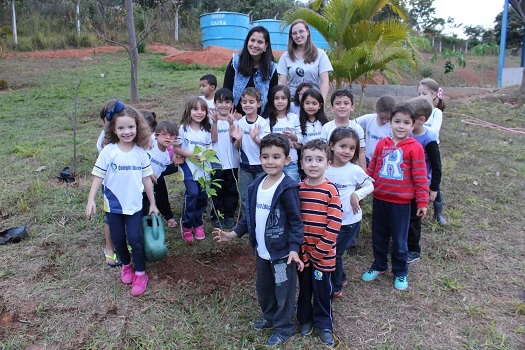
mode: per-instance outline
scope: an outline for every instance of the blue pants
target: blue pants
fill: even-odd
[[[391,238],[393,244],[391,257],[392,271],[395,276],[406,276],[408,273],[408,266],[407,261],[408,255],[407,240],[410,217],[410,203],[406,204],[397,204],[384,201],[374,198],[373,201],[372,224],[372,241],[373,245],[374,261],[371,268],[378,271],[386,271],[388,268],[388,253]]]
[[[311,265],[298,273],[299,283],[299,294],[297,304],[297,318],[300,325],[303,325],[312,322],[314,327],[325,329],[333,329],[332,304],[333,293],[334,291],[332,283],[332,272],[321,272]],[[312,303],[313,296],[313,305]]]
[[[128,243],[132,249],[132,255],[134,266],[136,271],[145,271],[145,261],[141,228],[141,219],[142,215],[141,210],[132,215],[110,213],[106,213],[106,220],[109,226],[111,238],[119,258],[123,265],[127,265],[131,263],[131,258],[127,247]]]
[[[240,209],[241,217],[244,218],[246,214],[247,189],[247,188],[255,178],[267,174],[263,171],[250,171],[240,168],[239,171],[239,187],[241,199],[241,207]]]
[[[298,162],[289,162],[291,163],[287,165],[283,168],[283,172],[293,180],[299,183],[300,182],[300,178],[299,169],[297,163]]]
[[[263,314],[264,319],[273,324],[274,332],[283,337],[287,338],[295,333],[295,327],[294,322],[296,287],[297,276],[295,263],[286,264],[287,258],[276,260],[272,262],[261,258],[257,254],[256,263],[256,286],[257,298]]]
[[[359,233],[360,227],[360,221],[354,224],[346,225],[342,225],[339,233],[337,237],[336,246],[336,270],[333,275],[334,283],[334,291],[337,292],[342,289],[342,282],[347,279],[343,266],[343,255],[347,249],[348,249],[355,237]]]
[[[202,216],[206,208],[208,199],[206,193],[200,187],[199,183],[194,180],[183,180],[186,188],[184,202],[184,206],[182,216],[182,226],[186,228],[195,228],[203,225],[203,220]]]

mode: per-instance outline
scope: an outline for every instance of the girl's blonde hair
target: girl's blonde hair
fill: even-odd
[[[305,49],[303,57],[304,59],[304,63],[306,64],[314,62],[317,58],[318,53],[317,48],[313,42],[311,36],[311,32],[308,25],[305,21],[301,19],[297,19],[290,24],[289,35],[287,50],[289,56],[292,61],[295,61],[297,58],[295,54],[295,49],[297,48],[297,44],[293,41],[292,32],[293,27],[297,24],[303,24],[308,32],[308,37],[305,44]]]
[[[434,80],[430,78],[424,78],[419,82],[418,86],[422,85],[426,87],[436,94],[436,97],[433,102],[434,107],[438,108],[442,111],[444,111],[446,105],[444,100],[443,91],[439,86],[439,84]],[[437,98],[437,103],[436,101]]]
[[[106,120],[105,127],[105,136],[102,145],[103,147],[108,144],[113,143],[118,143],[119,139],[115,131],[115,126],[116,120],[120,117],[127,116],[133,118],[136,124],[136,135],[133,141],[137,145],[145,149],[151,149],[151,133],[150,128],[140,112],[136,109],[128,105],[125,105],[118,100],[112,99],[105,103],[100,113],[101,119],[103,115]]]
[[[191,110],[200,106],[202,108],[205,110],[206,118],[201,122],[201,126],[206,132],[211,132],[211,125],[210,121],[208,117],[209,112],[207,104],[205,100],[200,97],[190,97],[186,103],[181,122],[180,124],[182,125],[185,131],[187,131],[187,127],[191,124]]]

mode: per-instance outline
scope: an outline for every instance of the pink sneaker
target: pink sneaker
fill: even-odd
[[[185,228],[182,224],[182,220],[181,218],[180,223],[181,233],[183,238],[186,242],[191,243],[193,242],[193,236],[192,229],[190,228]]]
[[[143,275],[139,275],[135,274],[133,279],[131,293],[132,296],[138,296],[144,293],[147,287],[148,281],[149,279],[147,274],[146,273]]]
[[[126,265],[122,266],[121,273],[121,279],[122,283],[127,284],[131,284],[133,281],[135,274],[134,275],[133,265],[129,264],[130,265]]]
[[[195,234],[195,238],[199,240],[201,240],[205,239],[205,234],[203,226],[201,224],[201,226],[194,228]]]

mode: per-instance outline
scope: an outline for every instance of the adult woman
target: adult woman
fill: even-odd
[[[292,22],[290,26],[287,51],[282,54],[277,67],[277,71],[279,75],[278,82],[279,85],[289,85],[291,96],[293,96],[298,85],[304,82],[309,82],[319,89],[325,101],[327,97],[329,88],[329,74],[333,69],[328,57],[324,51],[316,47],[312,41],[308,24],[303,20],[299,19]]]
[[[226,70],[224,80],[223,87],[230,89],[233,93],[234,99],[234,103],[237,113],[244,114],[240,102],[242,93],[246,87],[255,87],[261,92],[262,102],[258,115],[263,115],[268,99],[268,94],[271,88],[277,85],[278,79],[276,68],[270,42],[270,35],[267,29],[261,26],[255,26],[248,33],[244,43],[243,49],[240,54],[234,54]]]

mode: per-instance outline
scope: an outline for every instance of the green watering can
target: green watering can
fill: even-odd
[[[165,258],[167,254],[168,250],[166,246],[164,226],[160,217],[154,214],[150,216],[146,216],[142,217],[142,223],[144,247],[145,257],[147,261],[159,261]]]

